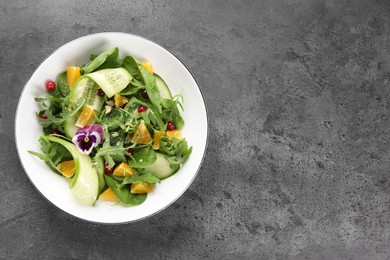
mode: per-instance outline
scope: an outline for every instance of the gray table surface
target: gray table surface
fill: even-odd
[[[17,1],[0,2],[0,91],[2,100],[0,108],[1,157],[0,162],[0,259],[390,259],[390,254],[390,100],[390,1],[322,1],[318,0],[184,1],[118,1]],[[109,226],[88,223],[70,216],[54,206],[39,194],[27,178],[19,161],[14,140],[14,117],[19,96],[26,82],[43,59],[66,42],[85,35],[106,31],[118,31],[136,34],[155,41],[177,55],[194,75],[204,95],[208,110],[210,134],[206,157],[197,177],[185,194],[168,208],[151,218],[131,224]]]

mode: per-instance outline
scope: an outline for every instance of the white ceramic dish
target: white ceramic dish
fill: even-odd
[[[206,150],[208,130],[206,107],[199,88],[193,77],[183,64],[171,53],[157,44],[139,36],[123,33],[110,32],[89,35],[74,40],[64,45],[55,51],[39,66],[25,86],[20,97],[16,113],[15,130],[16,145],[21,162],[28,177],[40,193],[57,207],[74,216],[84,220],[99,223],[115,224],[132,222],[146,218],[166,208],[181,196],[195,178],[200,167]],[[54,78],[68,66],[73,65],[81,65],[87,62],[90,54],[97,54],[111,47],[118,47],[120,51],[119,57],[129,54],[141,60],[149,60],[153,65],[154,71],[162,76],[171,89],[173,95],[182,92],[184,99],[184,109],[183,116],[185,123],[182,134],[193,148],[191,156],[176,174],[156,185],[155,191],[149,194],[147,200],[139,206],[129,207],[121,204],[113,205],[107,202],[98,201],[95,206],[87,206],[79,203],[68,187],[68,182],[62,177],[55,174],[38,158],[28,153],[29,150],[40,151],[38,139],[42,131],[35,114],[41,107],[34,101],[34,97],[45,96],[46,92],[44,84],[46,80]]]

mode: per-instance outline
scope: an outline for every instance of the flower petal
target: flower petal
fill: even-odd
[[[87,155],[91,152],[94,146],[94,143],[90,141],[84,142],[86,141],[81,141],[83,142],[78,143],[77,147],[78,147],[80,152]]]
[[[102,143],[104,138],[104,131],[102,126],[98,124],[95,124],[90,127],[90,132],[95,132],[99,135],[100,139],[99,139],[98,143]]]
[[[76,130],[75,135],[75,136],[83,134],[81,135],[87,135],[89,133],[88,128],[87,130],[85,126],[84,128],[83,128]]]
[[[97,146],[101,141],[101,139],[100,134],[94,131],[92,132],[88,135],[88,136],[91,142],[92,141],[94,144],[94,146]]]
[[[80,141],[81,143],[86,136],[86,134],[82,133],[80,133],[76,135],[72,138],[72,142],[77,146]]]

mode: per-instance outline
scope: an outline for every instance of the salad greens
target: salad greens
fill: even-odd
[[[144,202],[156,184],[176,173],[180,167],[188,158],[193,150],[181,136],[181,130],[185,124],[181,114],[183,99],[181,95],[172,96],[169,88],[159,75],[153,72],[150,67],[130,55],[120,58],[118,48],[111,48],[97,55],[91,55],[89,61],[80,67],[72,66],[72,71],[68,68],[56,76],[56,82],[52,81],[45,97],[36,97],[35,101],[41,105],[41,111],[37,112],[37,119],[42,127],[43,134],[39,139],[41,152],[28,151],[33,155],[44,161],[52,171],[70,179],[71,189],[81,202],[93,205],[97,199],[108,200],[113,198],[126,205],[138,205]]]

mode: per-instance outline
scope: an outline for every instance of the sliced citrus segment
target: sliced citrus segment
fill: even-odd
[[[61,172],[61,174],[67,178],[70,178],[74,175],[75,171],[75,164],[74,160],[67,160],[69,161],[65,161],[57,165],[57,169]]]
[[[68,85],[71,89],[78,78],[81,74],[80,71],[80,67],[76,66],[69,66],[66,71]]]
[[[148,61],[144,61],[143,63],[142,61],[142,65],[149,73],[153,74],[153,68],[152,63]]]
[[[136,142],[140,144],[147,144],[151,142],[152,140],[152,138],[148,130],[144,121],[141,121],[138,126],[134,132],[133,136],[131,140],[132,142]]]
[[[76,127],[82,128],[89,124],[93,121],[95,112],[94,108],[90,106],[86,105],[83,109],[75,124]]]
[[[152,184],[144,183],[132,183],[131,186],[131,193],[139,194],[152,192],[153,190],[153,186]]]
[[[165,131],[160,131],[154,134],[152,149],[153,148],[154,150],[158,150],[160,147],[160,141],[161,137],[165,135]]]
[[[169,130],[171,131],[167,131],[167,136],[170,140],[171,139],[174,137],[180,139],[181,137],[181,131],[179,130]]]
[[[119,198],[117,196],[113,191],[111,188],[107,188],[106,190],[101,193],[99,197],[101,200],[110,201],[119,202]]]
[[[135,172],[135,169],[134,169],[127,164],[128,163],[123,162],[117,166],[114,170],[113,175],[118,176],[124,177],[128,177],[132,176]]]
[[[124,106],[128,103],[129,99],[129,98],[122,96],[118,93],[117,92],[114,96],[114,103],[116,108],[119,108]]]

